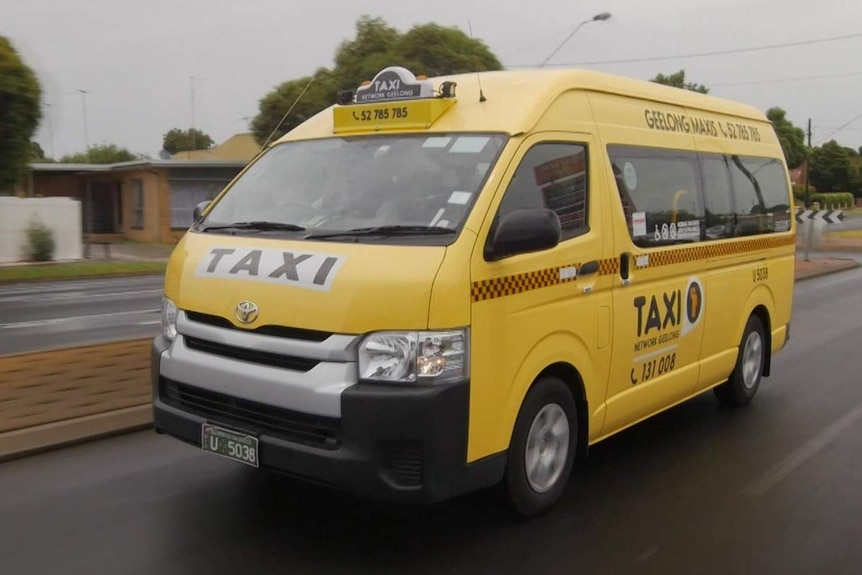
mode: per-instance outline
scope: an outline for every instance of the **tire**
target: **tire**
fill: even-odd
[[[507,496],[516,513],[522,517],[532,517],[548,511],[557,501],[567,486],[577,451],[577,409],[569,388],[557,377],[544,377],[536,382],[527,394],[519,412],[508,452],[505,485]]]
[[[729,380],[713,389],[720,403],[730,406],[740,406],[748,404],[753,398],[757,392],[763,376],[763,371],[767,356],[765,331],[761,319],[753,314],[748,321],[740,345],[736,364]]]

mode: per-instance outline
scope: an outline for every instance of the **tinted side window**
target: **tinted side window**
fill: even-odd
[[[563,239],[567,239],[584,232],[588,229],[587,208],[587,194],[586,149],[584,145],[556,143],[538,144],[529,150],[518,167],[506,191],[500,206],[497,217],[497,222],[513,211],[526,208],[547,208],[556,212],[562,224]]]
[[[737,220],[737,235],[741,236],[786,231],[790,229],[790,203],[784,167],[779,160],[764,158],[747,158],[732,156],[727,159],[732,179]]]
[[[632,240],[638,247],[651,247],[680,243],[701,241],[704,213],[696,154],[687,152],[620,146],[609,146],[609,153],[618,190]]]
[[[706,208],[706,240],[732,238],[735,234],[735,214],[733,206],[729,172],[725,158],[720,156],[701,157],[701,170],[703,179]]]

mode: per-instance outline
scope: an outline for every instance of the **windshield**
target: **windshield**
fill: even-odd
[[[421,235],[423,228],[459,229],[468,214],[474,199],[507,139],[502,134],[465,134],[399,135],[324,139],[285,143],[271,149],[249,168],[210,211],[199,230],[231,229],[233,233],[292,230],[301,237],[339,239],[342,232],[356,232],[356,237],[370,237],[369,229],[408,229],[411,236]],[[453,239],[454,235],[428,233],[429,237]]]

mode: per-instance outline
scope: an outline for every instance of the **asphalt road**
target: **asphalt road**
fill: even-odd
[[[162,276],[139,277],[30,283],[21,283],[0,288],[0,355],[51,348],[75,346],[130,338],[155,336],[160,330],[160,304],[163,282]]]
[[[862,563],[862,387],[858,367],[862,327],[861,269],[798,283],[790,347],[774,359],[773,372],[750,407],[736,410],[720,408],[708,393],[596,446],[583,468],[578,470],[558,510],[525,524],[513,520],[490,491],[428,508],[388,507],[262,475],[152,432],[142,432],[0,464],[0,572],[19,575],[53,573],[73,574],[400,573],[672,574],[858,574]]]

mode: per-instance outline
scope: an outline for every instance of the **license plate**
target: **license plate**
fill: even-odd
[[[202,426],[202,450],[213,453],[253,467],[259,467],[258,448],[258,439],[254,436],[225,429],[205,422]]]

